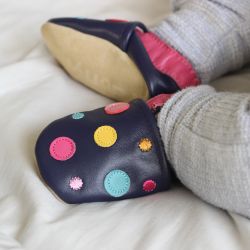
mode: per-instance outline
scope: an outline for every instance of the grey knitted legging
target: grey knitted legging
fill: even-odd
[[[211,87],[203,85],[195,88],[189,88],[176,94],[165,104],[158,117],[158,123],[163,140],[167,156],[181,182],[204,200],[224,209],[238,213],[250,218],[250,94],[244,94],[217,92]],[[200,77],[202,82],[206,83],[230,71],[238,69],[250,61],[250,0],[241,0],[237,1],[231,0],[184,0],[175,2],[175,12],[169,16],[158,26],[153,29],[155,33],[174,47],[190,60]]]

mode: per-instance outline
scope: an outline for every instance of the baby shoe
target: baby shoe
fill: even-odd
[[[171,173],[164,151],[153,110],[155,110],[163,104],[166,99],[159,98],[154,101],[149,101],[148,104],[139,99],[131,101],[130,103],[121,102],[110,104],[103,108],[85,112],[78,112],[57,120],[53,122],[44,129],[37,140],[35,152],[40,174],[52,191],[65,202],[74,204],[78,203],[104,201],[112,201],[138,197],[147,195],[166,190],[170,188]]]
[[[139,22],[130,22],[115,20],[108,20],[102,21],[98,20],[74,18],[56,18],[50,20],[43,25],[42,30],[44,39],[50,51],[58,61],[73,78],[94,90],[110,98],[121,101],[129,101],[136,98],[147,99],[162,93],[173,93],[188,86],[194,86],[198,84],[199,80],[190,62],[173,48],[153,33],[148,30],[145,25]]]

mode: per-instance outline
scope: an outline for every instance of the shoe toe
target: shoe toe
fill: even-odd
[[[92,111],[75,113],[53,122],[42,132],[38,139],[36,146],[36,156],[41,175],[50,188],[63,200],[68,203],[78,203],[98,201],[107,201],[133,198],[168,189],[170,184],[170,176],[163,149],[162,148],[157,129],[153,115],[144,102],[139,100],[129,103],[120,103],[109,105],[104,108],[97,109]]]

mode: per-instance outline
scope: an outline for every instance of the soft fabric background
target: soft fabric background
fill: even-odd
[[[0,249],[59,250],[73,249],[114,250],[127,249],[144,250],[151,249],[192,250],[199,249],[206,250],[225,249],[229,250],[250,249],[250,221],[236,214],[231,214],[206,204],[183,187],[175,186],[171,191],[137,199],[118,202],[85,204],[79,205],[69,205],[57,200],[40,179],[34,156],[34,144],[41,130],[51,121],[77,111],[89,110],[106,104],[112,101],[97,94],[71,79],[57,64],[47,51],[44,45],[39,31],[41,24],[51,17],[62,16],[71,16],[99,18],[113,17],[140,20],[149,25],[154,25],[169,13],[170,5],[167,0],[70,0],[53,1],[49,0],[24,0],[20,1],[8,0],[0,0],[0,12],[1,16],[0,29],[0,143]],[[213,84],[220,90],[250,91],[250,71],[246,68],[242,72],[222,78]]]

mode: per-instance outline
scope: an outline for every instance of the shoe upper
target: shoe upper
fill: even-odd
[[[143,100],[135,100],[129,103],[119,103],[113,104],[91,111],[74,113],[53,122],[45,128],[37,140],[35,152],[37,161],[41,175],[50,188],[63,200],[68,203],[76,203],[117,200],[138,197],[165,190],[170,187],[170,171],[164,151],[154,115]]]

